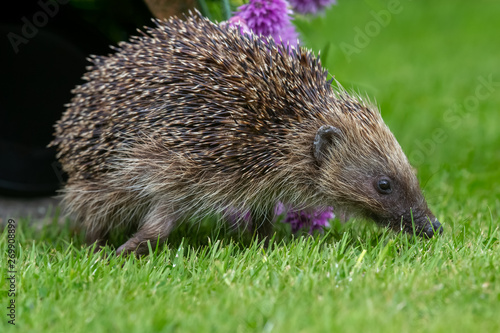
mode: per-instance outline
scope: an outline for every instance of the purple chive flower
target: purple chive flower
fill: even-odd
[[[318,14],[318,12],[321,12],[332,5],[338,2],[335,0],[289,0],[292,6],[294,11],[301,14]]]
[[[322,209],[316,209],[312,212],[300,211],[292,211],[288,212],[286,217],[283,222],[291,224],[292,232],[297,233],[301,229],[306,228],[311,235],[314,230],[321,230],[325,227],[330,227],[328,220],[335,217],[332,207],[327,207]]]
[[[282,223],[288,223],[291,225],[292,233],[296,233],[302,229],[306,228],[311,235],[315,230],[321,230],[325,227],[330,227],[328,220],[335,217],[332,207],[318,208],[308,212],[304,211],[296,211],[279,201],[275,206],[274,211],[275,218],[276,217],[286,212],[286,216]],[[224,214],[227,220],[230,222],[231,226],[236,228],[241,227],[248,230],[252,225],[252,217],[250,211],[245,211],[239,210],[233,207],[225,209]]]
[[[250,0],[248,3],[239,7],[236,16],[242,19],[253,33],[262,36],[272,36],[276,42],[281,41],[286,44],[287,42],[291,45],[296,45],[298,35],[295,31],[294,27],[291,23],[291,19],[290,15],[292,12],[288,7],[288,2],[284,0]]]
[[[279,41],[280,39],[286,46],[287,42],[291,46],[296,46],[298,43],[298,34],[296,31],[294,26],[290,23],[288,23],[288,25],[283,28],[278,34],[277,36],[273,36],[274,39]]]
[[[250,33],[250,30],[247,25],[245,20],[241,17],[237,15],[232,17],[226,22],[228,23],[230,27],[235,28],[239,28],[239,31],[241,34]]]

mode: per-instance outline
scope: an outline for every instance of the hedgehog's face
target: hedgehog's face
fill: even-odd
[[[396,230],[401,230],[423,236],[431,237],[436,233],[442,233],[442,228],[439,222],[429,209],[420,189],[417,179],[410,167],[409,168],[403,172],[399,172],[395,173],[390,171],[385,173],[381,170],[378,174],[367,175],[362,179],[365,199],[369,198],[373,201],[370,205],[361,204],[364,215],[383,225],[387,225]],[[412,174],[404,174],[408,172]]]
[[[322,126],[317,132],[313,146],[314,156],[322,170],[322,184],[326,195],[335,199],[331,201],[345,205],[347,209],[352,209],[373,220],[379,224],[388,226],[394,229],[429,237],[442,232],[442,228],[439,222],[429,209],[420,189],[418,181],[414,172],[396,140],[384,125],[377,133],[380,137],[380,130],[387,131],[387,137],[382,139],[389,152],[384,152],[380,144],[375,147],[357,133],[354,140],[345,129],[341,130],[332,126]]]

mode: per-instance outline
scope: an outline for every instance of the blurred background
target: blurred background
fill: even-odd
[[[455,2],[451,1],[368,0],[362,1],[340,0],[334,6],[316,16],[296,15],[293,21],[303,45],[320,54],[323,64],[344,87],[365,94],[380,106],[383,117],[416,167],[429,203],[448,206],[439,219],[469,220],[489,214],[499,214],[500,140],[498,129],[500,118],[499,23],[500,5],[498,1]],[[86,0],[34,1],[18,0],[9,2],[0,13],[0,85],[0,217],[16,215],[22,209],[24,214],[45,216],[48,206],[58,203],[52,198],[65,179],[55,158],[55,150],[46,148],[52,137],[54,123],[59,119],[71,97],[71,88],[80,83],[90,54],[106,54],[110,52],[109,46],[136,34],[136,29],[151,24],[151,18],[179,15],[194,7],[206,6],[213,20],[224,20],[226,14],[219,1],[173,0]],[[461,212],[470,204],[476,208],[465,218]],[[230,1],[232,11],[244,1]],[[472,192],[475,200],[469,200]]]

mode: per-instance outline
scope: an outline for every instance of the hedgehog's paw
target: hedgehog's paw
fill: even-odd
[[[137,232],[128,240],[116,250],[116,255],[128,255],[133,252],[138,256],[149,254],[149,250],[148,241],[152,250],[164,243],[170,233],[176,224],[176,219],[171,216],[165,214],[165,210],[163,206],[158,205],[158,206],[154,208],[147,214]]]

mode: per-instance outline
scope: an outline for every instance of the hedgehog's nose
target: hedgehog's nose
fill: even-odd
[[[425,235],[430,238],[431,237],[432,237],[436,234],[442,234],[443,230],[443,228],[437,218],[433,218],[435,219],[425,227],[424,230],[423,229]]]

